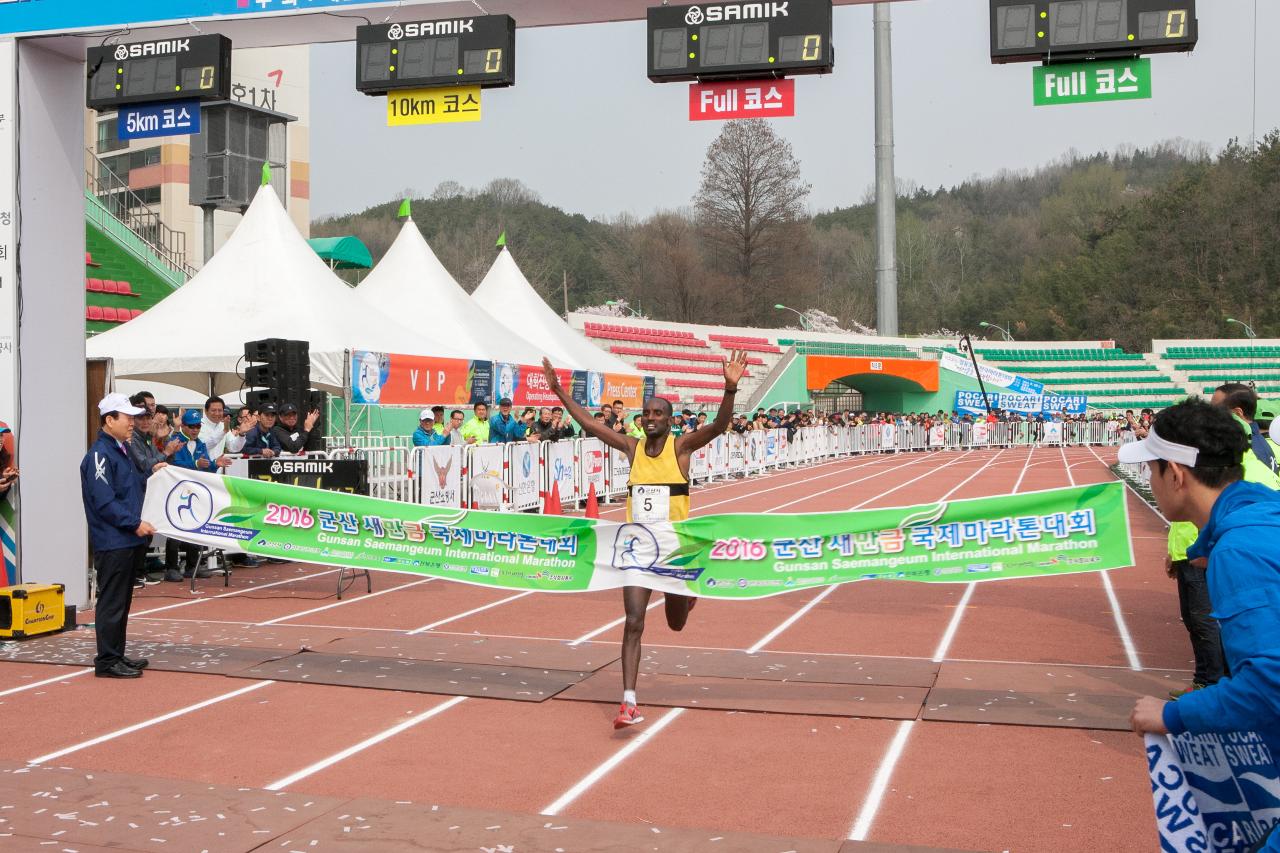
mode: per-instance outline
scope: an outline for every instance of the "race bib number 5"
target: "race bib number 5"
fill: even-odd
[[[666,522],[670,520],[670,490],[669,486],[651,485],[637,485],[632,487],[632,498],[631,515],[634,522],[645,524]]]

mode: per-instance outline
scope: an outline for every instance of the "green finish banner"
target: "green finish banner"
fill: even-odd
[[[965,582],[1056,575],[1128,567],[1133,561],[1124,486],[1118,482],[907,507],[824,513],[707,515],[676,523],[638,524],[570,517],[430,507],[168,467],[151,476],[142,517],[166,536],[226,550],[327,565],[402,572],[503,589],[574,592],[635,585],[670,593],[732,599],[752,599],[815,586],[876,579],[940,582]]]
[[[1150,60],[1146,58],[1129,58],[1116,60],[1100,60],[1077,63],[1033,67],[1033,98],[1035,106],[1121,100],[1146,99],[1152,98],[1152,77]]]

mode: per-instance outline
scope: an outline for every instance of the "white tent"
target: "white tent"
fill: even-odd
[[[210,387],[219,393],[237,390],[245,342],[268,337],[309,341],[312,386],[335,392],[342,391],[344,349],[362,349],[431,356],[465,358],[470,356],[408,329],[370,306],[331,272],[296,229],[273,189],[263,186],[229,239],[191,280],[149,310],[125,324],[87,340],[87,356],[114,358],[114,376],[165,382],[189,388]]]
[[[558,368],[575,366],[592,371],[638,375],[639,371],[631,365],[592,344],[551,309],[523,275],[509,252],[504,247],[472,297],[485,310],[500,321],[517,322],[522,335],[540,347]]]
[[[356,289],[356,293],[374,307],[392,317],[411,322],[432,340],[469,354],[472,358],[539,366],[545,351],[496,319],[473,301],[440,262],[411,219],[404,223],[398,236],[384,256]],[[564,367],[583,367],[575,362]]]

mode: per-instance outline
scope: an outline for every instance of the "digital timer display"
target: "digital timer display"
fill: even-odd
[[[1039,61],[1048,62],[1127,56],[1164,52],[1191,51],[1199,40],[1194,0],[1041,0],[1037,2],[1022,0],[991,0],[991,56],[993,62]]]
[[[479,85],[488,89],[514,85],[515,21],[508,15],[488,15],[477,17],[362,26],[357,28],[357,90],[375,96],[397,89],[412,89],[459,85]]]
[[[828,73],[834,68],[834,52],[831,42],[832,17],[830,0],[785,0],[781,2],[718,3],[648,8],[648,77],[655,82],[776,77],[807,73]]]
[[[189,100],[225,100],[231,97],[231,40],[221,35],[203,35],[126,44],[106,45],[88,49],[86,56],[86,102],[88,107],[101,111],[112,110],[126,104]]]

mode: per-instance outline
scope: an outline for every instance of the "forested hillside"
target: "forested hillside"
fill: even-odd
[[[908,334],[947,329],[977,330],[979,320],[1011,325],[1015,336],[1036,339],[1115,339],[1127,348],[1144,349],[1152,338],[1230,335],[1226,316],[1250,322],[1260,335],[1280,335],[1280,302],[1273,291],[1280,280],[1280,135],[1272,132],[1253,151],[1231,142],[1216,154],[1182,142],[1107,154],[1071,155],[1035,171],[973,178],[937,190],[900,186],[898,208],[898,258],[901,330]],[[562,277],[567,276],[572,307],[621,298],[654,318],[710,323],[787,325],[772,304],[820,308],[846,322],[874,326],[874,208],[871,200],[810,216],[803,205],[812,177],[764,123],[732,122],[712,146],[699,191],[692,199],[672,199],[672,209],[642,220],[595,221],[548,206],[516,179],[498,179],[479,191],[444,183],[429,198],[413,200],[413,217],[447,268],[468,291],[478,284],[494,255],[494,241],[502,231],[526,275],[558,311],[563,308]],[[379,259],[396,235],[398,198],[367,211],[315,222],[314,235],[356,234]]]

